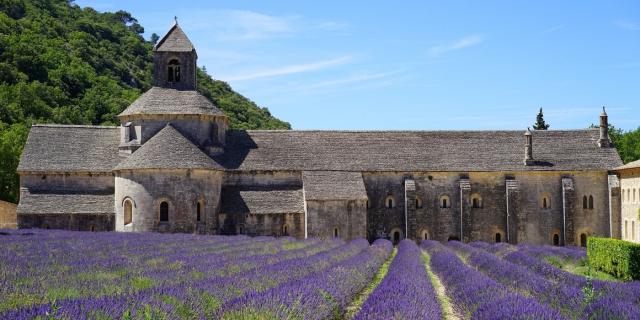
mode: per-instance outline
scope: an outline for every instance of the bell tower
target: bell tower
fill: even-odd
[[[196,90],[196,66],[197,54],[193,45],[178,24],[177,20],[164,37],[159,40],[153,49],[154,57],[153,85],[157,87],[177,89],[178,90]]]

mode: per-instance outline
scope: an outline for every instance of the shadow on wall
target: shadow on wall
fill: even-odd
[[[16,211],[17,205],[15,204],[3,201],[0,200],[0,229],[17,229],[17,216]]]

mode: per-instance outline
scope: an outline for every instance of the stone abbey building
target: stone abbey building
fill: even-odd
[[[402,238],[447,240],[453,239],[565,245],[584,243],[589,235],[621,237],[621,205],[619,183],[613,169],[623,165],[616,151],[610,144],[606,112],[600,115],[600,129],[531,131],[295,131],[230,130],[226,116],[196,90],[196,51],[177,23],[154,47],[154,85],[118,116],[121,123],[119,127],[61,125],[33,125],[20,162],[21,199],[17,210],[19,227],[59,228],[72,230],[181,232],[211,234],[288,235],[296,237],[387,238],[397,241]]]

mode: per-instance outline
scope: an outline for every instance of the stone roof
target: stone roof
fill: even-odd
[[[270,186],[266,187],[223,187],[221,198],[222,199],[221,212],[229,214],[242,214],[246,213],[259,214],[299,213],[304,213],[303,193],[300,187],[287,187]]]
[[[154,47],[154,51],[182,52],[190,52],[195,50],[194,46],[180,27],[176,22],[170,29],[164,37],[160,39]]]
[[[303,171],[302,176],[305,200],[348,200],[367,199],[367,195],[362,176],[360,172],[323,171]]]
[[[222,167],[197,147],[170,124],[168,124],[148,141],[137,150],[118,165],[114,170],[135,169],[223,169]]]
[[[528,166],[523,165],[525,138],[522,130],[514,131],[252,131],[230,131],[227,136],[227,144],[225,150],[225,164],[227,168],[235,170],[363,171],[518,171],[610,170],[623,164],[615,148],[600,148],[597,144],[599,129],[579,130],[549,130],[532,132],[534,165]]]
[[[75,192],[45,193],[27,193],[22,195],[17,210],[17,214],[98,214],[113,215],[115,211],[114,197],[113,193],[103,194],[73,193]]]
[[[635,160],[637,161],[630,162],[624,165],[615,168],[615,170],[622,170],[629,169],[640,168],[640,160]]]
[[[98,173],[111,172],[120,160],[118,148],[120,131],[118,127],[96,126],[50,125],[33,125],[28,136],[17,171],[22,172],[87,172]]]
[[[205,97],[196,91],[192,90],[178,90],[169,88],[153,87],[135,100],[128,108],[118,115],[119,117],[132,115],[145,114],[152,114],[156,115],[167,114],[175,115],[179,114],[192,115],[212,115],[223,116],[224,114]]]

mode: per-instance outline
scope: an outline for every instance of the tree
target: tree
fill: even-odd
[[[533,126],[534,130],[547,130],[549,127],[549,125],[545,123],[543,112],[542,108],[540,108],[539,113],[538,113],[536,118],[536,122]]]

